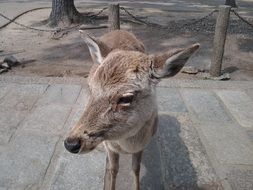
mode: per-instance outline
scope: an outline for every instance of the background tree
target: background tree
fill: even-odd
[[[49,24],[52,26],[65,25],[69,25],[73,23],[78,23],[82,21],[83,19],[83,18],[82,14],[78,12],[74,4],[74,0],[52,0],[52,10],[49,19]]]
[[[228,5],[232,7],[237,7],[236,2],[236,0],[226,0],[225,5]]]

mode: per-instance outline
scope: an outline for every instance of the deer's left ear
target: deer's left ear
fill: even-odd
[[[179,49],[162,54],[158,55],[153,55],[151,58],[152,62],[150,66],[150,71],[151,77],[157,78],[159,79],[165,77],[171,77],[177,74],[182,68],[193,53],[198,49],[200,45],[198,43],[190,46],[184,49]]]
[[[83,38],[87,45],[89,49],[90,54],[94,63],[99,64],[101,64],[103,60],[103,56],[104,58],[109,52],[109,47],[101,41],[98,39],[81,30],[78,31],[81,33],[81,37]]]

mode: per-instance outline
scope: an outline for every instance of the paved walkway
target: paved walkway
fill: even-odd
[[[160,115],[159,128],[158,132],[153,140],[146,149],[142,163],[141,178],[142,189],[147,190],[190,189],[203,189],[252,190],[253,188],[253,82],[237,82],[191,81],[165,80],[158,86],[158,98]],[[46,189],[57,190],[102,190],[105,161],[105,153],[102,147],[86,155],[73,155],[64,150],[63,141],[66,131],[78,121],[86,102],[86,80],[57,78],[36,78],[8,77],[0,77],[0,190]],[[130,156],[122,156],[120,164],[120,172],[117,183],[118,189],[127,190],[132,189],[132,178],[130,174]]]

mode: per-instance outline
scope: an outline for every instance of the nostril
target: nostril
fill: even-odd
[[[78,153],[81,147],[81,140],[79,139],[68,138],[64,141],[64,145],[67,150],[72,153]]]

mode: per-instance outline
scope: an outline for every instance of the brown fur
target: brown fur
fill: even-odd
[[[145,48],[142,42],[137,39],[133,34],[126,31],[120,30],[115,30],[102,36],[98,39],[95,41],[98,43],[102,53],[103,57],[105,57],[111,52],[119,50],[134,51],[145,53]],[[90,75],[92,75],[98,66],[94,64],[90,71]]]
[[[81,147],[79,153],[89,152],[95,148],[99,143],[103,142],[107,151],[107,158],[104,190],[114,190],[116,177],[118,170],[118,159],[120,153],[127,153],[133,155],[133,169],[135,176],[136,190],[139,190],[139,175],[141,155],[144,148],[149,142],[156,131],[157,127],[157,110],[155,90],[155,86],[159,81],[158,79],[163,77],[167,74],[176,74],[183,66],[192,53],[198,48],[198,43],[185,49],[179,49],[155,56],[155,55],[150,56],[146,54],[143,44],[131,33],[124,31],[113,31],[103,36],[99,39],[84,36],[85,40],[89,43],[89,47],[94,59],[98,64],[91,69],[88,82],[90,91],[90,97],[83,115],[77,125],[71,131],[67,139],[71,142],[77,139],[81,142]],[[103,60],[99,60],[102,54]],[[126,99],[125,97],[131,98],[131,100]]]
[[[118,49],[123,50],[134,51],[145,52],[145,49],[143,43],[136,38],[133,34],[126,31],[120,30],[116,30],[106,34],[99,38],[100,40],[101,41],[108,46],[110,50]]]

